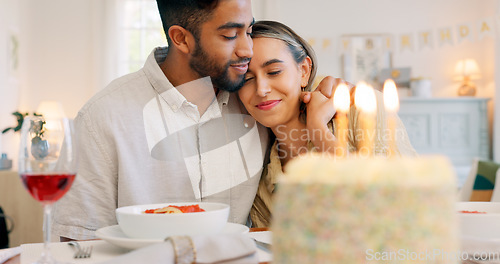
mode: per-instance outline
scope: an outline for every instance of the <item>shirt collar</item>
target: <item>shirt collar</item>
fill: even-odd
[[[166,58],[168,51],[168,47],[156,47],[150,54],[146,60],[145,64],[143,68],[143,71],[147,78],[150,83],[158,94],[160,94],[174,87],[166,77],[162,70],[161,71],[160,65]]]
[[[157,47],[151,52],[146,61],[143,70],[153,88],[167,103],[175,112],[182,107],[184,103],[188,103],[186,99],[177,89],[172,89],[174,87],[166,77],[160,67],[160,64],[165,61],[168,51],[168,47]],[[219,106],[223,106],[227,105],[230,97],[230,92],[220,90],[217,95],[217,99]],[[196,80],[191,82],[206,82],[207,77]]]
[[[219,103],[219,105],[223,105],[224,106],[228,104],[229,98],[230,97],[230,93],[226,91],[219,91],[218,96],[217,94],[217,99]]]

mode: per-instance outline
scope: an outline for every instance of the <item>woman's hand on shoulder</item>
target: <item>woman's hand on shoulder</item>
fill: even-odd
[[[351,89],[355,86],[339,78],[334,78],[330,76],[324,78],[313,92],[305,93],[303,95],[303,100],[306,104],[307,110],[307,118],[306,116],[307,127],[309,131],[310,139],[319,152],[332,152],[333,154],[336,144],[336,140],[333,134],[328,128],[328,124],[335,114],[336,112],[333,99],[336,87],[341,83],[346,84]]]
[[[335,113],[335,107],[333,101],[335,90],[338,85],[342,83],[346,84],[351,90],[354,86],[353,84],[347,82],[340,78],[336,78],[328,76],[321,81],[316,89],[312,92],[304,92],[302,97],[304,102],[307,106],[307,122],[308,126],[319,127],[325,128],[327,124],[333,117]]]
[[[314,92],[302,92],[302,99],[305,104],[309,103],[311,98],[311,94],[318,91],[322,93],[326,97],[330,98],[334,95],[336,87],[340,84],[342,83],[346,84],[351,92],[355,86],[355,85],[344,80],[340,78],[336,78],[331,76],[326,76],[328,77],[325,77],[313,91]]]
[[[310,94],[310,99],[306,106],[307,110],[306,123],[309,128],[322,128],[326,127],[328,122],[332,119],[336,111],[333,102],[333,97],[329,98],[323,94],[319,91],[315,91]]]

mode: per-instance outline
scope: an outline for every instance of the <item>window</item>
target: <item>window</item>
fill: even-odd
[[[155,0],[118,0],[118,14],[120,31],[119,36],[120,41],[117,43],[119,48],[118,56],[119,58],[119,65],[118,74],[121,76],[138,70],[143,66],[146,59],[154,47],[167,45],[165,34],[163,30],[161,20],[158,11],[157,5]]]

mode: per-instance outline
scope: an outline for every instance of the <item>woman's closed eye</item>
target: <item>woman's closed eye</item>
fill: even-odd
[[[268,72],[268,75],[273,75],[271,76],[276,75],[277,75],[281,73],[283,71],[279,70],[274,70],[276,71],[272,71]]]
[[[247,76],[249,77],[245,77],[244,82],[245,83],[246,83],[254,79],[256,77],[252,76]]]

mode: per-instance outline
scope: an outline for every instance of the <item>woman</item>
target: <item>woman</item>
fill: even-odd
[[[305,97],[311,97],[306,107],[300,99],[304,92],[310,92],[315,76],[317,62],[313,51],[306,41],[288,27],[278,22],[270,21],[259,21],[253,25],[253,46],[254,54],[245,77],[245,83],[238,93],[240,99],[249,113],[260,123],[272,130],[275,140],[270,153],[270,161],[263,173],[257,194],[250,214],[254,227],[268,227],[271,215],[271,198],[278,176],[282,171],[282,167],[291,159],[296,156],[309,151],[324,151],[333,152],[335,141],[333,134],[337,125],[333,103],[333,96],[328,97],[316,90]],[[358,112],[352,103],[348,116],[349,120],[348,147],[349,152],[356,152],[358,143],[354,131],[358,131]],[[379,109],[377,113],[377,124],[374,150],[375,154],[385,155],[387,150],[382,135],[385,113],[383,109]],[[410,155],[416,154],[409,141],[402,124],[398,119],[398,130],[404,133],[397,133],[397,154]],[[380,93],[377,94],[378,105],[382,105]],[[321,81],[332,83],[336,81],[331,78]],[[351,89],[351,99],[353,93],[354,89]]]

